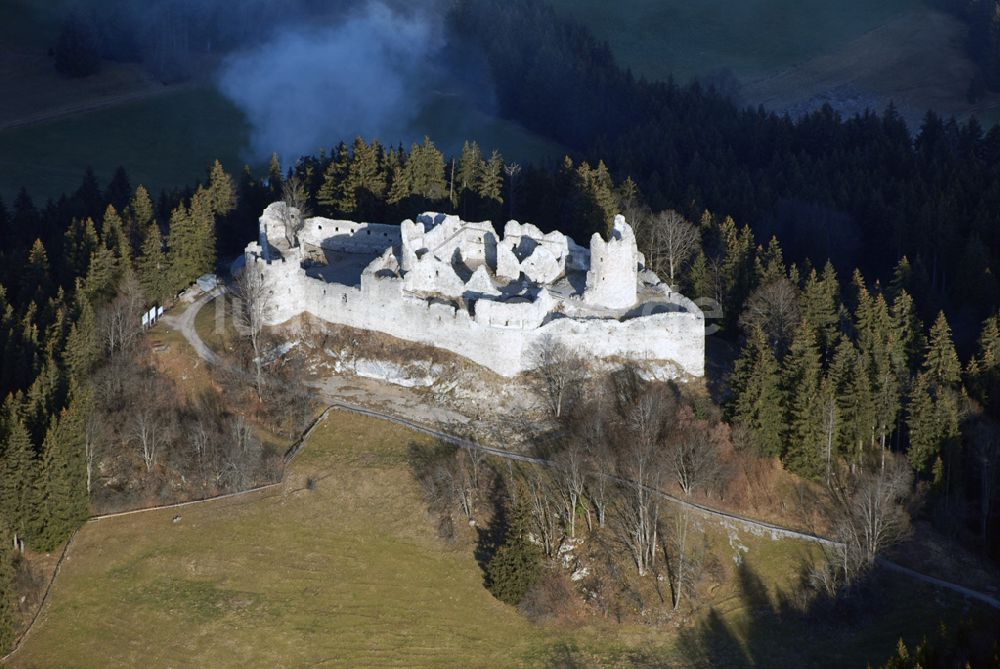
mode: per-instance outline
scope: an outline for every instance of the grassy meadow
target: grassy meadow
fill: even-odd
[[[882,2],[860,0],[832,3],[821,0],[746,0],[742,2],[727,0],[627,0],[611,3],[600,0],[553,0],[554,7],[584,23],[600,38],[607,40],[621,63],[647,78],[664,79],[672,74],[679,82],[727,68],[740,77],[751,77],[793,65],[832,49],[921,4],[920,0],[886,0]]]
[[[468,540],[449,546],[438,538],[405,461],[408,445],[424,437],[380,421],[335,412],[316,430],[292,466],[283,487],[240,498],[89,523],[78,534],[52,592],[50,607],[9,665],[13,667],[214,666],[412,666],[445,667],[558,666],[571,661],[581,666],[630,666],[641,660],[656,666],[695,666],[707,659],[733,666],[789,662],[823,666],[863,666],[865,660],[887,656],[900,633],[912,640],[937,623],[924,613],[932,606],[939,615],[952,615],[957,603],[903,581],[892,586],[882,612],[861,627],[832,628],[824,635],[782,613],[779,594],[793,591],[799,564],[819,556],[814,548],[797,542],[779,542],[709,527],[707,537],[724,570],[735,575],[711,594],[711,604],[696,611],[696,624],[686,628],[613,624],[595,619],[582,624],[534,625],[487,593]],[[743,554],[744,570],[732,566],[737,551]],[[796,641],[807,633],[816,639],[807,646]]]

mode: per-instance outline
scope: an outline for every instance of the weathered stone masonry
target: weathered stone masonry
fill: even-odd
[[[272,293],[268,324],[277,325],[306,312],[325,321],[379,332],[452,351],[507,377],[532,368],[540,341],[548,337],[594,359],[629,360],[679,375],[704,375],[704,320],[702,312],[688,298],[672,291],[645,267],[630,226],[618,216],[609,242],[595,235],[588,251],[559,232],[544,234],[533,225],[508,221],[501,239],[490,222],[464,222],[454,216],[428,213],[398,226],[309,218],[293,248],[284,240],[284,203],[270,204],[260,219],[260,241],[246,246],[246,271],[260,271]]]

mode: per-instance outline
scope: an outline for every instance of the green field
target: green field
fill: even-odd
[[[696,666],[707,657],[738,667],[751,661],[761,665],[858,666],[891,653],[898,633],[910,639],[933,628],[939,616],[954,616],[956,602],[901,580],[889,590],[890,607],[866,624],[818,631],[779,612],[774,595],[792,584],[798,563],[816,554],[808,545],[739,535],[748,569],[712,594],[716,616],[704,607],[697,614],[704,623],[679,634],[674,627],[615,625],[596,618],[588,624],[535,626],[488,594],[467,540],[450,547],[437,538],[406,463],[407,446],[423,437],[380,421],[335,413],[316,430],[293,465],[283,489],[175,510],[155,511],[87,524],[78,534],[52,592],[49,609],[9,664],[14,667],[201,666],[547,666],[569,657],[585,666],[632,665],[641,658],[652,666]],[[710,530],[711,541],[728,572],[733,570],[726,533]],[[807,646],[796,641],[808,635],[816,639]]]
[[[230,172],[238,172],[247,159],[250,129],[240,110],[212,89],[194,86],[141,101],[128,103],[49,122],[0,132],[0,196],[9,204],[21,186],[26,186],[38,201],[77,189],[87,165],[93,168],[103,184],[120,164],[125,167],[134,186],[142,182],[155,193],[161,189],[187,186],[204,176],[207,167],[218,158]],[[457,152],[465,139],[476,139],[483,147],[500,149],[508,159],[535,163],[559,158],[565,149],[510,122],[503,121],[460,101],[442,96],[434,99],[415,121],[411,140],[429,134],[445,152]],[[331,146],[342,138],[330,138]]]
[[[649,78],[663,79],[672,74],[679,82],[727,68],[740,77],[752,77],[796,64],[832,49],[906,11],[922,4],[919,0],[850,0],[834,3],[818,0],[695,0],[622,0],[618,2],[599,0],[552,0],[556,8],[586,25],[601,39],[607,40],[622,64]]]
[[[249,130],[239,110],[212,90],[205,88],[189,88],[147,99],[40,124],[11,129],[0,133],[0,194],[9,204],[11,195],[24,185],[39,200],[77,189],[86,166],[92,166],[101,182],[106,183],[118,165],[125,166],[133,185],[145,184],[156,193],[159,189],[184,186],[203,178],[209,165],[217,158],[232,172],[242,167],[241,152],[249,137]]]

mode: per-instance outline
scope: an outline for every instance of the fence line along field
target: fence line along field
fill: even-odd
[[[12,667],[59,666],[173,666],[179,661],[205,666],[298,666],[324,663],[337,666],[549,666],[558,661],[613,663],[641,659],[673,666],[693,666],[706,657],[740,663],[751,657],[756,661],[856,663],[885,654],[883,623],[866,625],[864,631],[832,630],[827,640],[803,649],[793,642],[771,643],[782,600],[794,591],[798,565],[819,555],[816,546],[706,528],[712,548],[734,574],[690,630],[666,634],[656,626],[614,624],[595,619],[585,625],[536,624],[489,595],[468,540],[449,545],[440,539],[407,463],[409,446],[430,438],[376,419],[335,412],[317,427],[292,465],[280,491],[113,518],[85,525],[75,538],[44,613],[10,663]],[[905,580],[889,585],[895,604],[885,612],[885,622],[909,640],[932,630],[935,624],[922,613],[925,602],[942,598]],[[959,599],[946,596],[935,606],[958,607]],[[743,555],[740,568],[730,562],[735,544]]]

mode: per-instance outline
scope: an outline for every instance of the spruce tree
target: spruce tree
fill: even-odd
[[[224,169],[220,161],[216,159],[210,169],[209,174],[208,194],[212,212],[214,216],[223,217],[228,215],[235,210],[237,201],[236,189],[233,179]]]
[[[961,378],[961,366],[952,340],[950,327],[942,310],[938,315],[934,324],[931,328],[923,369],[928,374],[929,382],[951,388],[957,387]]]
[[[809,322],[815,328],[821,349],[828,354],[832,351],[836,338],[839,322],[839,286],[835,271],[828,261],[820,278],[814,268],[808,274],[801,293],[801,311],[803,318]]]
[[[16,555],[13,549],[13,531],[7,525],[6,519],[0,517],[0,657],[11,651],[15,639],[16,609],[16,597],[14,588]]]
[[[783,450],[785,423],[785,412],[778,364],[762,330],[758,327],[753,330],[736,363],[733,375],[734,407],[733,418],[749,428],[753,444],[760,455],[767,457],[779,457]]]
[[[268,173],[268,183],[269,195],[272,202],[280,200],[282,197],[284,182],[284,175],[278,154],[273,152],[269,162]]]
[[[436,203],[447,198],[448,192],[447,182],[445,176],[445,163],[443,155],[436,147],[429,137],[425,137],[422,144],[412,146],[409,158],[404,168],[408,175],[413,194],[420,196],[429,203]]]
[[[71,326],[62,355],[63,364],[72,379],[80,381],[88,377],[99,361],[101,353],[101,347],[98,335],[94,311],[80,286],[78,278],[78,288],[76,292],[76,308],[77,316]]]
[[[159,304],[169,295],[170,279],[167,273],[168,264],[164,251],[162,238],[158,224],[154,222],[148,229],[142,244],[141,253],[136,262],[138,279],[144,295],[154,304]]]
[[[99,245],[97,249],[92,253],[87,274],[83,285],[86,298],[93,304],[102,304],[111,299],[114,295],[118,285],[118,263],[114,253],[103,245]]]
[[[528,521],[528,513],[523,502],[514,502],[508,501],[506,517],[507,525],[504,539],[491,559],[488,566],[488,587],[494,596],[504,602],[516,606],[541,575],[541,557],[539,549],[529,538]]]
[[[194,219],[186,206],[182,202],[171,212],[167,254],[168,268],[168,285],[170,294],[179,292],[187,287],[200,275],[199,271],[203,254],[204,236],[199,229],[199,222]]]
[[[387,203],[391,205],[399,205],[413,194],[412,180],[409,172],[406,168],[404,152],[401,148],[390,152],[387,158],[387,172],[390,179]]]
[[[503,171],[504,165],[502,157],[498,151],[494,149],[490,158],[485,164],[479,175],[479,179],[476,186],[477,193],[483,200],[495,202],[498,205],[503,203],[502,191],[503,187]]]
[[[462,154],[458,161],[458,169],[455,175],[455,189],[458,193],[459,202],[462,202],[467,190],[474,193],[480,181],[480,176],[486,164],[477,142],[465,142],[462,146]]]
[[[44,245],[40,239],[36,239],[29,252],[27,260],[20,277],[20,289],[17,301],[18,305],[25,305],[31,302],[42,303],[51,293],[51,268]]]
[[[788,271],[783,259],[783,252],[779,242],[776,237],[772,236],[766,248],[758,247],[754,265],[757,284],[763,286],[787,277]]]
[[[144,186],[139,185],[130,201],[127,214],[127,229],[132,248],[134,257],[138,252],[146,231],[155,221],[155,210],[148,192]]]
[[[213,272],[216,266],[217,254],[216,250],[217,238],[215,226],[216,222],[210,192],[200,187],[192,197],[189,211],[194,235],[194,241],[192,249],[192,262],[195,272],[194,277]]]
[[[21,418],[15,415],[10,418],[6,437],[0,457],[0,517],[7,519],[11,530],[21,538],[33,523],[35,509],[31,508],[35,474],[33,448],[29,434]]]
[[[719,231],[724,250],[721,275],[725,298],[723,304],[727,328],[735,326],[745,303],[754,286],[753,234],[748,226],[738,227],[732,217],[727,217],[720,225]]]
[[[132,247],[125,230],[124,223],[116,210],[112,205],[108,205],[103,218],[102,224],[103,242],[104,246],[112,252],[116,260],[116,266],[120,278],[132,273]]]
[[[351,163],[349,151],[345,144],[340,143],[336,149],[335,154],[324,171],[322,183],[317,193],[316,201],[326,214],[333,214],[339,211],[339,207],[345,201],[345,194],[348,188],[348,175]]]
[[[808,322],[803,321],[794,339],[784,362],[784,372],[783,385],[786,396],[788,435],[788,444],[784,459],[786,466],[791,470],[803,476],[819,479],[823,472],[823,419],[820,389],[822,371],[821,356],[815,332]]]

